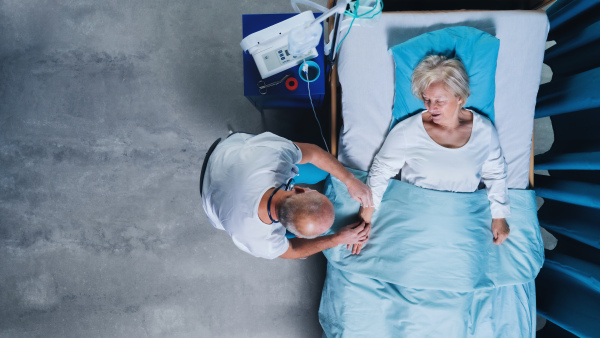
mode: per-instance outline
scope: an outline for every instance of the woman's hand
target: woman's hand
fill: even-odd
[[[510,232],[510,228],[509,228],[505,218],[496,218],[492,220],[492,226],[493,240],[494,244],[500,245],[501,244],[505,241],[508,236]]]
[[[351,197],[357,201],[363,206],[369,207],[373,205],[372,193],[370,188],[360,180],[355,177],[352,177],[349,182],[346,183],[347,188]]]

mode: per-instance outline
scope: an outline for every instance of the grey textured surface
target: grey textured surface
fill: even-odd
[[[0,337],[320,337],[317,311],[324,274],[324,260],[321,256],[299,261],[267,261],[251,257],[237,249],[226,234],[211,227],[202,210],[198,190],[200,168],[206,150],[217,137],[227,136],[227,125],[250,132],[263,132],[260,115],[243,96],[241,52],[239,45],[242,36],[241,13],[291,12],[289,1],[246,1],[226,2],[213,0],[47,1],[0,0]]]

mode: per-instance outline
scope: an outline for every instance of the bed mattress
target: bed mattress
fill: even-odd
[[[496,74],[495,123],[508,167],[508,188],[524,189],[528,187],[530,156],[535,103],[540,81],[545,44],[549,26],[546,14],[542,11],[442,11],[438,12],[418,12],[384,13],[378,22],[363,26],[355,23],[340,49],[338,64],[339,79],[342,89],[342,115],[344,123],[340,133],[338,158],[345,165],[352,168],[368,171],[373,158],[383,143],[390,127],[394,102],[395,72],[393,57],[387,52],[389,48],[424,33],[452,26],[467,26],[479,29],[497,37],[500,41]]]

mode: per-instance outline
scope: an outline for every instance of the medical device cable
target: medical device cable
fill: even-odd
[[[357,14],[358,10],[360,6],[360,0],[356,0],[354,4],[353,8],[346,10],[344,14],[352,17],[353,18],[347,31],[345,35],[339,43],[335,49],[333,54],[334,58],[339,49],[342,43],[345,39],[349,33],[351,29],[356,18],[365,19],[372,19],[383,11],[383,0],[375,0],[375,6],[368,11],[362,14]],[[381,7],[377,12],[368,17],[365,16],[374,11],[380,3]],[[355,13],[350,11],[353,9]]]
[[[310,84],[308,76],[308,67],[305,60],[304,61],[303,65],[303,70],[305,73],[306,78],[309,97],[312,109],[319,128],[320,134],[326,148],[327,152],[330,152],[322,131],[322,127],[319,120],[318,119],[313,103],[310,90]]]
[[[332,32],[336,32],[339,30],[339,26],[342,19],[343,15],[337,14],[335,17],[334,24],[334,28]],[[329,53],[328,57],[329,65],[330,67],[334,65],[337,60],[335,56],[337,55],[334,53]],[[338,36],[337,34],[333,34],[332,45],[335,48]],[[334,4],[335,6],[335,1]]]
[[[372,19],[377,15],[381,13],[383,8],[383,1],[381,0],[376,0],[376,5],[368,11],[362,14],[357,14],[353,13],[348,10],[344,13],[346,13],[350,16],[355,16],[359,18],[362,18],[368,14],[374,11],[378,6],[378,4],[381,4],[381,8],[375,13],[369,17],[364,18],[367,19]],[[358,12],[358,8],[360,5],[360,0],[356,0],[356,2],[355,6],[356,12]]]
[[[351,22],[349,27],[346,33],[342,39],[339,43],[334,52],[334,55],[338,52],[340,47],[342,43],[348,35],[351,29],[355,19],[357,18],[355,17],[354,17]]]

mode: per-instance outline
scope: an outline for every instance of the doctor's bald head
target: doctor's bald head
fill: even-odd
[[[304,238],[315,238],[327,231],[332,226],[335,215],[333,205],[329,199],[317,191],[299,187],[294,187],[295,193],[286,198],[282,203],[278,211],[279,220],[286,229],[298,236]]]

